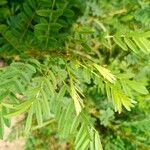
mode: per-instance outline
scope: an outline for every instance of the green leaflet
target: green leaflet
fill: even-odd
[[[101,75],[111,83],[114,83],[116,79],[114,75],[112,74],[111,73],[109,70],[99,65],[95,64],[93,64],[96,69],[98,70]]]
[[[49,28],[47,27],[50,26],[51,30],[56,31],[60,30],[62,27],[62,25],[57,23],[49,23],[51,24],[45,23],[42,23],[35,25],[35,30],[44,31]]]
[[[42,126],[43,122],[42,111],[41,104],[39,103],[41,103],[39,99],[37,99],[34,103],[35,108],[35,112],[38,125],[38,126]]]
[[[66,89],[66,85],[63,85],[60,90],[58,94],[57,95],[56,100],[60,101],[63,97],[65,95]]]
[[[8,119],[3,117],[4,122],[5,126],[9,127],[10,129],[11,123],[11,119]],[[3,114],[7,114],[9,111],[9,109],[4,107],[3,106],[2,113]]]
[[[89,143],[89,139],[86,140],[86,136],[87,136],[86,132],[84,133],[83,131],[80,137],[81,138],[76,140],[78,140],[78,143],[76,143],[76,148],[77,150],[81,148],[82,150],[82,145],[84,142],[84,144],[88,141]],[[79,130],[79,132],[80,132],[80,131]]]
[[[51,13],[52,14],[54,14],[52,15],[56,17],[56,18],[60,16],[61,14],[62,16],[62,10],[57,10],[43,9],[39,9],[41,10],[37,10],[36,13],[41,16],[44,17],[49,17]]]
[[[137,92],[145,95],[149,94],[148,90],[140,83],[135,81],[127,81],[127,83],[129,86],[131,88]]]
[[[84,141],[83,144],[79,149],[84,150],[88,149],[90,141],[89,139],[88,139]]]
[[[32,105],[31,108],[29,110],[26,122],[25,127],[25,131],[24,131],[26,135],[30,133],[29,132],[31,128],[33,115],[33,111],[34,109]]]
[[[25,112],[31,105],[31,103],[28,103],[28,104],[16,111],[14,111],[8,114],[4,115],[5,118],[10,118],[21,114]]]
[[[124,40],[125,42],[131,50],[132,50],[136,53],[138,53],[138,50],[136,46],[133,42],[131,42],[133,41],[128,38],[124,37]]]
[[[111,94],[111,90],[108,84],[106,82],[105,89],[106,87],[106,92],[108,100],[111,100],[111,96],[112,98]]]
[[[60,117],[59,115],[58,128],[58,129],[61,134],[62,126],[64,125],[65,121],[64,117],[66,113],[66,110],[64,108],[61,112]]]
[[[63,16],[69,17],[69,18],[74,16],[75,15],[73,11],[69,9],[65,9],[63,13]]]
[[[52,84],[49,79],[45,78],[44,78],[48,91],[49,93],[50,91],[51,97],[54,97],[55,93],[54,88]],[[50,77],[49,76],[49,78],[50,78]],[[55,86],[55,85],[54,84],[54,86]]]
[[[86,35],[94,33],[94,30],[90,28],[86,27],[85,27],[78,29],[77,33],[78,32],[82,34],[88,34]],[[82,41],[83,41],[83,40],[82,39]]]
[[[13,63],[10,65],[16,67],[16,69],[18,69],[22,70],[26,72],[26,71],[29,72],[36,73],[36,71],[35,67],[29,64],[18,62],[17,63]]]
[[[127,51],[128,49],[126,45],[122,40],[122,38],[117,35],[116,34],[113,38],[114,42],[118,45],[124,50]]]
[[[119,89],[117,87],[113,86],[112,85],[111,90],[112,97],[114,108],[115,106],[115,111],[118,111],[120,114],[122,110],[122,106],[124,106],[129,112],[131,109],[134,105],[132,104],[137,103],[125,95],[122,91],[119,91]]]
[[[100,139],[99,133],[96,131],[95,132],[95,150],[103,150],[102,145]]]
[[[132,33],[129,32],[128,34],[128,32],[123,35],[119,33],[115,34],[113,37],[114,42],[118,45],[124,50],[126,51],[128,50],[128,46],[133,52],[135,52],[137,55],[139,52],[140,51],[145,54],[148,54],[150,52],[149,48],[150,50],[150,42],[148,38],[149,34],[149,32],[141,33],[134,32]],[[108,48],[110,48],[110,46],[108,46],[108,41],[107,44],[105,40],[104,42],[104,37],[102,40],[104,45]]]
[[[101,39],[101,42],[106,48],[111,49],[112,47],[111,43],[104,37]]]
[[[71,134],[75,132],[75,128],[76,130],[79,124],[79,116],[75,116],[75,117],[72,122],[72,124],[70,130],[70,134]]]
[[[17,104],[12,107],[12,109],[17,110],[19,110],[27,106],[28,106],[32,105],[33,101],[32,98],[31,100],[27,100],[24,102],[17,105]],[[7,108],[7,105],[6,106]]]
[[[49,16],[52,11],[53,10],[40,9],[42,10],[37,10],[36,13],[41,16],[48,17],[49,17]]]
[[[4,131],[4,121],[2,116],[2,112],[0,110],[0,139],[3,139]]]
[[[54,73],[50,70],[49,71],[50,78],[53,84],[53,88],[55,89],[57,85],[57,81]]]
[[[93,142],[95,138],[95,133],[94,135],[93,129],[91,129],[90,134],[91,138],[90,143],[90,148],[91,150],[95,150],[95,141],[93,144]]]
[[[2,90],[0,92],[0,102],[8,95],[8,91]]]
[[[30,16],[32,14],[32,10],[31,9],[26,2],[23,6],[23,8],[26,14]]]
[[[41,91],[43,101],[42,99],[42,105],[41,105],[43,109],[44,114],[48,117],[46,118],[49,118],[51,114],[50,113],[50,106],[49,99],[45,92],[42,90]]]
[[[80,142],[80,139],[81,137],[84,141],[85,136],[86,138],[86,133],[84,133],[84,124],[82,124],[79,130],[74,143],[76,144],[74,145],[80,146],[80,144],[82,144],[83,141],[81,141],[82,142],[80,143],[77,142]]]
[[[93,150],[103,150],[101,143],[99,134],[98,133],[98,132],[93,129],[91,129],[91,138],[92,140],[90,142],[90,149]]]
[[[134,37],[133,38],[133,39],[136,44],[140,49],[143,53],[147,54],[148,53],[145,46],[141,41],[140,38]]]
[[[111,89],[111,90],[113,102],[114,108],[115,106],[115,111],[118,111],[120,114],[122,110],[122,105],[120,97],[121,99],[121,96],[119,92],[118,94],[118,90],[114,88]]]
[[[46,31],[44,30],[48,28],[48,23],[42,23],[35,25],[35,30]]]
[[[72,80],[70,80],[71,92],[70,90],[71,94],[70,92],[72,98],[74,101],[74,103],[77,115],[79,115],[79,114],[82,110],[83,104],[82,100],[78,94],[76,90],[74,84],[73,86]]]
[[[73,106],[71,102],[68,106],[67,111],[66,109],[66,114],[64,116],[65,120],[64,118],[65,121],[63,125],[61,122],[61,126],[62,134],[64,138],[68,136],[69,134],[70,129],[72,124],[72,117],[73,115],[72,114]]]
[[[130,98],[134,98],[133,97],[131,90],[127,85],[126,80],[125,82],[122,78],[121,82],[120,80],[124,93],[130,97]]]
[[[143,45],[147,51],[148,54],[150,51],[150,41],[145,38],[140,38],[140,40]]]

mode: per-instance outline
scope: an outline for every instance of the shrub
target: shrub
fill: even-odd
[[[150,2],[147,0],[128,0],[124,1],[112,0],[114,1],[100,0],[64,0],[26,0],[20,2],[13,0],[12,1],[2,0],[0,3],[0,11],[2,15],[0,17],[0,53],[6,64],[0,71],[0,137],[3,138],[5,126],[10,127],[12,117],[18,116],[24,114],[24,118],[21,122],[21,134],[28,138],[26,146],[26,149],[62,149],[65,142],[65,149],[89,150],[102,150],[102,144],[104,149],[119,150],[133,149],[148,150],[150,143],[150,129],[149,108],[150,94],[149,96],[150,82],[150,43],[149,18]],[[12,134],[16,134],[15,130]],[[54,148],[52,144],[56,145]]]

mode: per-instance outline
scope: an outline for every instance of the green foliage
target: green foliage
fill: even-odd
[[[48,50],[56,48],[60,48],[64,45],[64,41],[66,41],[70,31],[69,28],[71,28],[71,24],[75,21],[77,17],[76,15],[76,11],[78,11],[78,14],[84,10],[80,9],[84,7],[80,0],[78,0],[75,2],[68,0],[64,1],[66,2],[61,1],[37,0],[27,0],[19,9],[19,13],[17,13],[14,17],[13,13],[8,20],[8,25],[3,25],[3,23],[0,27],[0,32],[2,36],[1,42],[3,46],[2,46],[0,51],[9,51],[9,49],[19,50],[19,54],[22,50],[27,50],[31,48],[32,46],[32,49],[39,49],[41,50],[46,49]],[[75,11],[71,11],[74,10],[75,8]]]
[[[95,0],[63,0],[27,0],[22,2],[2,0],[0,3],[0,12],[4,12],[0,19],[0,51],[1,57],[5,60],[7,65],[0,69],[0,138],[3,138],[5,127],[10,127],[12,118],[18,116],[23,115],[23,119],[21,122],[21,135],[26,136],[27,140],[26,149],[62,149],[64,143],[67,145],[66,148],[80,150],[100,150],[104,149],[109,150],[119,150],[132,149],[148,150],[150,143],[149,110],[150,106],[149,103],[150,97],[149,93],[150,87],[150,63],[149,59],[150,53],[150,32],[148,27],[149,17],[149,0],[142,1],[132,0],[120,1],[116,0],[110,1],[105,0],[101,1]],[[52,148],[53,142],[56,147]],[[49,141],[52,141],[50,146]]]

